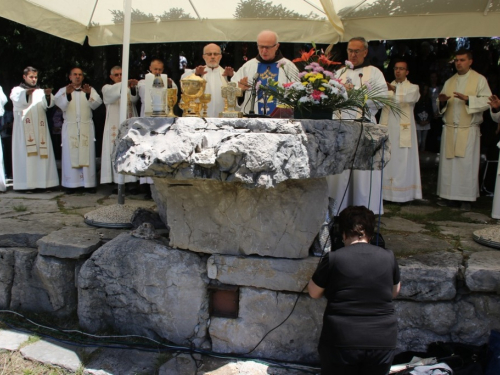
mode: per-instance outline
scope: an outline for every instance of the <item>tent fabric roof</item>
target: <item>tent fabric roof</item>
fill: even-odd
[[[363,36],[369,40],[378,39],[401,39],[466,36],[494,36],[499,33],[500,15],[500,0],[214,0],[150,0],[146,1],[132,0],[131,43],[198,41],[254,41],[260,30],[269,29],[276,31],[283,42],[306,42],[329,43],[347,40],[354,36]],[[0,16],[65,39],[80,43],[88,36],[90,45],[122,44],[123,36],[123,0],[0,0]]]

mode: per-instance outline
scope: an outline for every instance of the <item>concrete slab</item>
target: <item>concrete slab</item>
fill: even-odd
[[[44,213],[50,213],[59,212],[56,200],[26,199],[4,198],[0,195],[0,216],[3,218],[23,216],[41,212]]]
[[[472,212],[465,212],[460,216],[468,218],[474,222],[477,223],[487,224],[491,222],[492,220],[492,218],[491,217],[480,213]]]
[[[29,339],[30,335],[22,332],[10,329],[2,329],[0,332],[0,349],[4,349],[12,351],[19,349],[21,345]]]
[[[86,258],[98,248],[101,244],[101,238],[95,229],[89,227],[83,228],[75,228],[67,227],[51,233],[37,241],[39,254],[47,256],[51,256],[59,258],[77,259]]]
[[[407,205],[401,207],[401,213],[419,215],[425,215],[433,213],[438,211],[442,208],[432,207],[434,206],[416,205]]]
[[[52,365],[58,366],[71,371],[76,372],[82,364],[81,353],[90,352],[96,349],[82,348],[47,340],[41,340],[23,347],[20,351],[24,358]]]
[[[405,235],[403,234],[383,233],[383,237],[386,243],[386,248],[390,249],[395,253],[397,257],[402,257],[422,253],[438,252],[453,249],[451,244],[444,240],[420,233],[418,234],[409,234]]]

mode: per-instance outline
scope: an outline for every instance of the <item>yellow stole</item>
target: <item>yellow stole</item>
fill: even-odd
[[[465,157],[466,146],[467,144],[470,126],[473,116],[467,113],[465,102],[461,100],[455,100],[453,92],[457,90],[458,74],[456,74],[449,79],[446,91],[442,92],[451,98],[448,102],[444,117],[445,121],[446,131],[445,145],[446,149],[445,155],[448,160],[455,157]],[[469,72],[465,89],[463,94],[467,96],[475,96],[479,81],[480,75],[471,69]],[[458,126],[454,124],[454,111],[457,104],[459,107],[460,114]],[[454,130],[455,126],[457,129],[457,135],[455,141]]]
[[[75,95],[75,92],[72,93],[72,100],[70,101],[66,111],[66,118],[67,130],[70,142],[70,152],[71,164],[73,168],[89,167],[90,158],[90,144],[89,139],[90,135],[91,111],[88,105],[86,95],[82,90],[79,95]],[[77,105],[76,103],[79,99],[80,117],[78,122],[77,115]]]

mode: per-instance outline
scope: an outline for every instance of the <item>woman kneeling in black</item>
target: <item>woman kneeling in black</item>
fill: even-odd
[[[388,375],[394,355],[397,339],[397,320],[394,309],[393,300],[400,291],[400,279],[399,268],[392,251],[368,243],[374,234],[375,215],[364,206],[351,206],[340,212],[339,225],[345,247],[325,255],[309,283],[308,290],[311,298],[319,298],[324,295],[328,302],[323,319],[323,326],[318,349],[321,358],[321,375]]]

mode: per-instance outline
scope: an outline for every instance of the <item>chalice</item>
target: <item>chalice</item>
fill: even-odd
[[[174,114],[174,113],[173,109],[178,99],[178,90],[175,88],[168,88],[167,95],[167,100],[169,111],[169,112],[166,117],[179,117]]]
[[[202,103],[202,117],[207,117],[207,112],[208,104],[211,100],[211,94],[206,94],[205,92],[199,99],[200,103]]]

